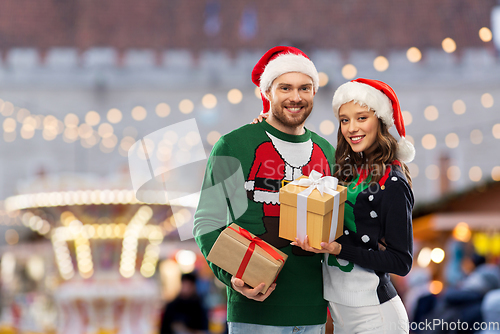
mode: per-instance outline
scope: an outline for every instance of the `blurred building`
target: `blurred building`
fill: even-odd
[[[40,174],[67,172],[110,174],[127,168],[126,151],[134,140],[163,127],[188,118],[196,118],[207,152],[218,136],[249,121],[260,111],[260,102],[249,79],[251,69],[265,49],[277,44],[292,44],[305,49],[323,74],[323,86],[317,95],[315,112],[307,125],[335,143],[337,130],[329,106],[335,87],[349,79],[360,76],[381,79],[391,84],[399,95],[405,114],[408,135],[416,142],[417,157],[411,166],[418,203],[432,200],[449,191],[459,190],[485,180],[499,179],[499,162],[494,154],[500,134],[498,114],[498,90],[499,66],[491,32],[495,1],[390,2],[384,0],[370,7],[360,1],[342,3],[318,2],[312,5],[297,1],[271,4],[263,1],[241,2],[229,5],[219,1],[148,1],[142,2],[100,1],[46,2],[40,3],[5,1],[0,4],[0,86],[4,136],[0,196],[4,198],[16,193],[16,182]],[[90,122],[94,135],[82,140],[83,122]],[[445,189],[439,177],[448,179]],[[51,123],[58,124],[51,134]]]

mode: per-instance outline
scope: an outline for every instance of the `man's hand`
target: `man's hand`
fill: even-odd
[[[320,244],[322,248],[323,249],[318,249],[314,248],[309,245],[308,237],[307,234],[303,242],[301,242],[298,238],[294,239],[296,240],[290,244],[296,246],[297,246],[303,249],[303,250],[315,253],[327,253],[335,255],[339,254],[341,250],[341,244],[340,244],[335,241],[331,243],[327,243],[323,242]]]
[[[265,283],[260,283],[256,288],[252,288],[244,283],[244,281],[233,276],[231,279],[231,284],[234,290],[235,290],[250,299],[262,302],[273,292],[276,286],[276,283],[273,283],[269,288],[265,294],[261,293],[265,286]]]

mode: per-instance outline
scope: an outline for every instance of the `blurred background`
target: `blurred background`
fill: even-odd
[[[212,275],[192,238],[181,242],[177,227],[190,225],[196,204],[137,199],[129,171],[128,152],[135,142],[153,132],[195,118],[199,136],[180,138],[170,133],[172,143],[202,146],[207,156],[219,136],[251,121],[261,110],[260,94],[251,81],[251,69],[267,49],[277,45],[291,45],[306,51],[320,73],[320,87],[313,112],[306,125],[336,145],[338,124],[330,108],[334,89],[351,78],[362,77],[384,80],[396,90],[401,103],[408,138],[414,142],[417,154],[410,166],[416,203],[414,212],[415,262],[409,276],[393,278],[414,322],[451,313],[488,317],[488,311],[500,310],[498,303],[484,304],[500,286],[498,271],[500,241],[500,2],[496,0],[310,1],[132,0],[1,0],[0,5],[0,201],[0,333],[159,333],[165,306],[182,304],[183,295],[201,309],[195,316],[201,329],[207,327],[211,334],[225,332],[225,289]],[[183,173],[185,187],[194,189],[205,165],[201,163]],[[458,302],[449,295],[465,290],[474,293],[472,300]],[[171,148],[163,146],[160,161],[176,163]],[[181,326],[176,329],[178,333],[195,333]],[[475,309],[464,311],[464,304]]]

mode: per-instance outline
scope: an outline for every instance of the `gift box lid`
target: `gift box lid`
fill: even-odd
[[[307,211],[322,215],[326,214],[333,210],[334,196],[326,193],[321,194],[318,189],[314,189],[308,197],[307,204]],[[289,183],[280,189],[279,199],[281,204],[285,204],[294,207],[297,205],[297,194],[303,191],[308,187],[296,185]],[[338,185],[336,190],[340,193],[340,204],[345,203],[347,196],[347,188],[342,186]],[[302,175],[299,179],[308,177]]]

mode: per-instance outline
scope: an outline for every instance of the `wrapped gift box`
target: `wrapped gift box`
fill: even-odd
[[[208,260],[234,276],[240,278],[251,287],[255,287],[263,282],[266,284],[262,292],[265,293],[269,287],[275,280],[284,264],[287,258],[287,255],[249,232],[235,224],[232,224],[222,232],[214,244],[206,260]],[[252,253],[251,248],[254,248]]]
[[[318,189],[314,189],[311,194],[307,197],[307,211],[302,215],[307,217],[305,222],[310,245],[317,249],[321,249],[320,242],[330,242],[330,236],[332,220],[332,216],[334,209],[334,205],[338,205],[338,217],[334,240],[342,235],[343,231],[344,206],[347,194],[347,188],[342,186],[338,185],[335,191],[339,192],[339,204],[335,203],[333,195],[326,193],[321,194]],[[307,189],[307,186],[301,186],[290,183],[280,189],[280,193],[279,197],[280,203],[280,218],[279,237],[294,241],[297,236],[297,198],[299,193]],[[303,176],[298,179],[307,178]]]

